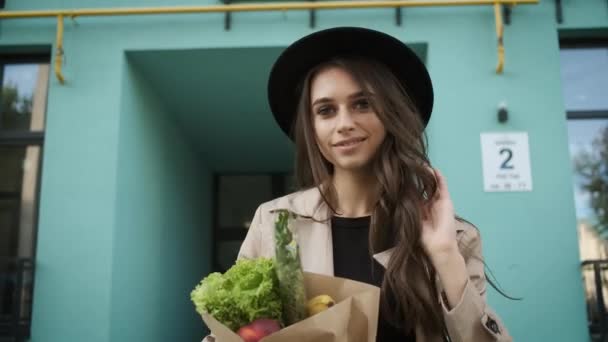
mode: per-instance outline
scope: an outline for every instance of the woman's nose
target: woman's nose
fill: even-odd
[[[342,107],[340,109],[338,113],[337,120],[337,129],[338,133],[341,133],[353,130],[354,128],[354,123],[352,114],[348,108]]]

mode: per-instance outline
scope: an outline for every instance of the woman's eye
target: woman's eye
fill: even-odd
[[[370,104],[369,100],[365,99],[359,99],[361,100],[357,100],[354,105],[357,110],[367,110],[370,108]]]
[[[320,115],[328,115],[332,113],[333,111],[332,107],[330,106],[322,106],[318,108],[316,112]]]

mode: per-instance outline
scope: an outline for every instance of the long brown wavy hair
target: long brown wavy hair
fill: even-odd
[[[437,183],[434,176],[428,168],[430,164],[427,154],[427,139],[423,123],[415,105],[406,90],[387,67],[375,61],[353,56],[342,56],[321,64],[309,71],[298,90],[300,96],[293,133],[296,147],[296,180],[300,188],[318,187],[332,212],[336,212],[336,191],[332,184],[333,166],[322,155],[316,142],[311,105],[310,90],[311,81],[318,72],[330,66],[338,67],[350,73],[364,92],[370,94],[370,104],[386,129],[386,137],[371,162],[378,188],[377,199],[372,215],[369,240],[369,250],[372,255],[395,246],[394,251],[385,271],[381,289],[381,307],[389,322],[406,332],[412,332],[418,324],[427,332],[436,334],[446,331],[435,282],[435,270],[421,243],[421,229],[422,215],[437,191]]]

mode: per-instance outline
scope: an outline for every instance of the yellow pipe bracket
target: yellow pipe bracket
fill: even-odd
[[[54,69],[56,77],[62,86],[65,82],[65,79],[62,73],[62,67],[64,54],[63,47],[63,35],[64,27],[63,14],[59,14],[57,17],[57,24],[56,45],[56,49],[55,62]]]
[[[494,5],[495,18],[496,24],[496,30],[498,49],[498,63],[496,69],[496,74],[502,74],[504,69],[505,56],[503,39],[504,29],[501,10],[501,4],[497,2]]]

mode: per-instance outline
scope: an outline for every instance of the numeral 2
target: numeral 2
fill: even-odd
[[[511,166],[509,163],[511,160],[513,156],[513,153],[511,149],[509,148],[502,148],[499,153],[502,155],[505,154],[507,155],[506,159],[502,163],[500,168],[503,169],[512,169],[514,168],[512,164]]]

